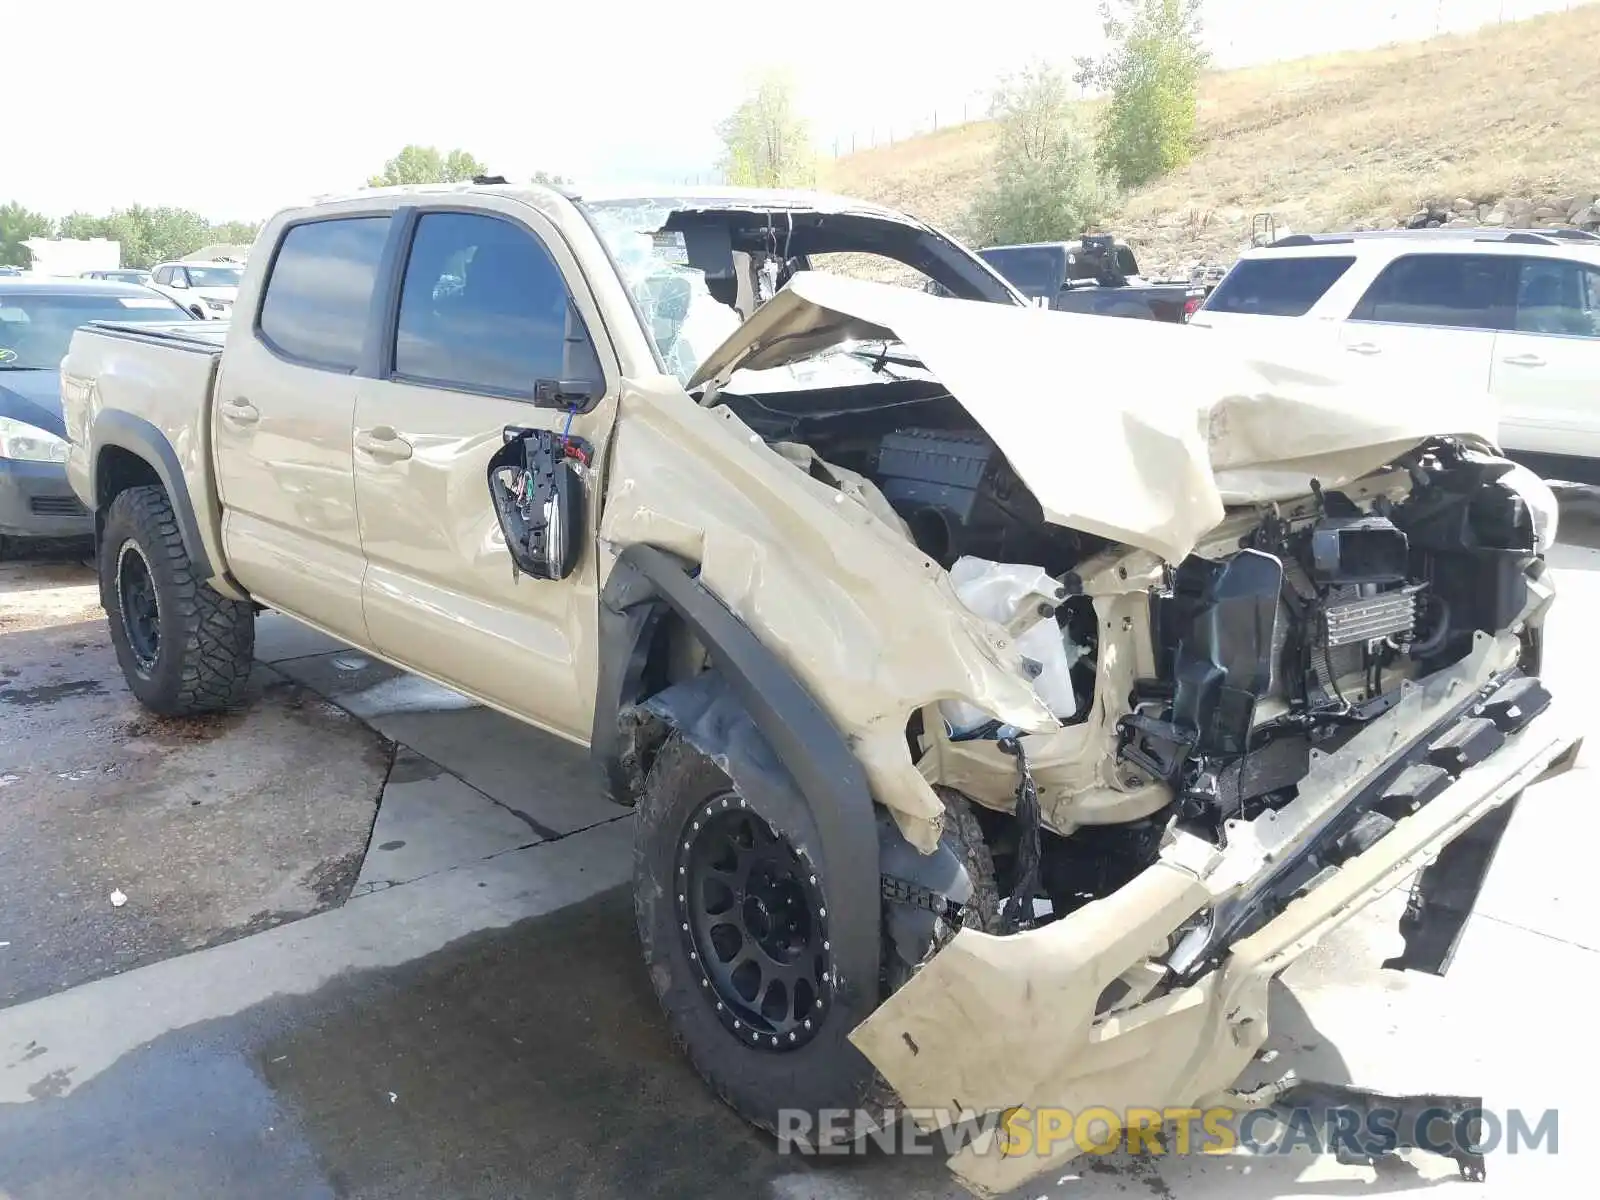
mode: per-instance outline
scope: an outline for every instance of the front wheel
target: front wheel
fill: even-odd
[[[226,598],[196,577],[168,496],[159,486],[139,486],[120,492],[107,510],[99,551],[100,596],[108,617],[112,642],[129,688],[142,705],[162,715],[181,716],[228,708],[241,702],[253,663],[254,613],[251,605]]]
[[[878,928],[878,912],[840,913],[829,908],[827,879],[804,847],[816,845],[812,818],[802,804],[793,811],[764,811],[737,791],[724,771],[675,734],[656,756],[636,815],[635,917],[650,978],[677,1042],[716,1094],[755,1126],[777,1134],[782,1110],[859,1109],[873,1090],[876,1073],[847,1037],[876,1001],[875,988],[838,991],[833,986],[832,940],[846,921],[865,921]]]

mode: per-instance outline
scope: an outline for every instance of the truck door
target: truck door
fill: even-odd
[[[361,380],[355,411],[355,490],[366,569],[363,604],[373,647],[387,656],[561,734],[586,739],[592,716],[592,678],[596,668],[598,472],[614,416],[618,377],[602,328],[575,261],[554,227],[528,208],[505,199],[468,211],[413,209],[406,218],[412,226],[386,364],[375,380]],[[575,570],[561,581],[515,575],[487,486],[488,460],[503,447],[507,426],[569,432],[595,469],[585,484],[583,541]],[[574,384],[588,397],[572,402]]]
[[[288,226],[275,250],[258,314],[241,313],[223,354],[213,413],[217,485],[223,508],[222,536],[228,564],[235,577],[258,599],[352,641],[366,641],[360,586],[364,564],[356,516],[351,437],[357,382],[375,284],[391,220],[387,213],[318,218]]]

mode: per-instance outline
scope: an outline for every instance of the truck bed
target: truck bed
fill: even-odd
[[[212,564],[220,564],[220,511],[211,464],[212,394],[227,330],[225,322],[182,321],[170,323],[92,323],[76,330],[61,365],[63,415],[69,444],[66,474],[75,494],[91,510],[97,509],[101,455],[108,444],[157,466],[168,492],[188,505],[198,526],[189,532]],[[107,410],[117,420],[95,424],[102,410]],[[93,445],[86,431],[97,430]]]
[[[95,322],[85,327],[111,336],[215,355],[221,352],[228,328],[228,322],[175,321],[170,323],[145,322],[141,323]]]

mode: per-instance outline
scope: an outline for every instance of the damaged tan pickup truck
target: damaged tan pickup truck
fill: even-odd
[[[1498,457],[1487,398],[1355,390],[1312,365],[1180,327],[1038,311],[969,251],[917,221],[862,202],[766,191],[607,195],[480,184],[374,191],[281,213],[261,232],[229,324],[80,329],[62,366],[72,485],[96,516],[103,601],[128,686],[151,709],[182,714],[237,702],[251,662],[255,613],[270,606],[591,750],[611,796],[637,808],[637,925],[652,983],[690,1059],[720,1096],[752,1122],[873,1103],[973,1111],[1186,1105],[1231,1088],[1266,1036],[1268,984],[1289,962],[1387,888],[1416,875],[1397,967],[1443,972],[1506,820],[1527,786],[1571,764],[1576,742],[1538,677],[1557,509],[1541,481]],[[1001,1193],[1076,1152],[1064,1141],[1055,1157],[963,1148],[950,1166],[977,1193]],[[908,269],[944,295],[850,278],[826,269],[837,255]]]

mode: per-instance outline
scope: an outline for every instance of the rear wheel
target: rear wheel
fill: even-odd
[[[159,486],[139,486],[119,493],[107,510],[99,551],[100,598],[108,616],[112,642],[128,686],[142,705],[164,715],[186,715],[230,707],[240,702],[253,664],[254,612],[250,604],[228,599],[196,577],[168,497]]]

